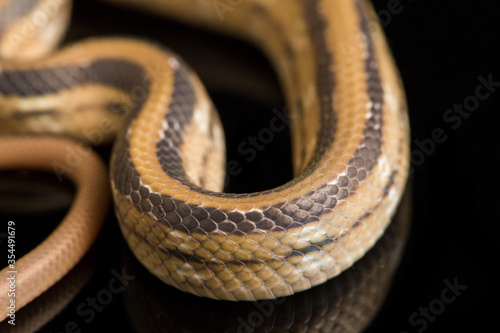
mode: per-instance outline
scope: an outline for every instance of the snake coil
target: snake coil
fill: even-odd
[[[165,49],[139,40],[115,38],[85,40],[48,56],[47,31],[64,26],[71,3],[61,0],[50,0],[58,5],[63,17],[53,16],[37,35],[29,40],[30,50],[27,59],[42,55],[37,61],[1,61],[0,66],[0,116],[3,134],[38,134],[67,135],[96,144],[114,141],[110,170],[111,186],[116,210],[122,232],[134,254],[155,275],[168,284],[196,295],[225,300],[259,300],[290,295],[322,283],[342,272],[368,251],[384,231],[394,213],[405,185],[408,171],[409,135],[404,93],[383,34],[371,5],[363,0],[244,0],[231,10],[212,0],[172,0],[166,1],[112,0],[107,1],[138,7],[178,19],[236,35],[258,45],[271,60],[281,81],[291,116],[294,180],[276,188],[251,194],[223,193],[225,159],[224,134],[215,109],[198,78],[181,59]],[[0,2],[0,52],[6,60],[27,46],[27,42],[9,43],[25,21],[50,1],[38,0]],[[62,167],[55,171],[66,173]]]

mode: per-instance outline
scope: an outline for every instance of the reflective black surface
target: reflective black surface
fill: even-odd
[[[78,268],[43,299],[18,313],[16,331],[21,332],[30,325],[41,326],[41,332],[129,332],[229,332],[270,331],[321,331],[351,331],[364,327],[367,332],[448,332],[467,330],[482,332],[496,322],[496,268],[500,214],[498,199],[500,154],[498,134],[500,97],[500,52],[496,50],[500,31],[497,21],[498,12],[489,1],[376,0],[376,4],[407,91],[412,133],[412,172],[411,207],[405,215],[410,220],[407,244],[383,239],[378,248],[393,250],[377,258],[377,247],[367,260],[329,284],[278,304],[240,304],[208,301],[187,295],[160,284],[138,265],[123,241],[112,213],[97,244]],[[281,110],[285,105],[271,69],[260,53],[245,44],[145,15],[87,1],[77,1],[72,25],[68,40],[75,41],[87,36],[110,35],[143,36],[169,46],[184,57],[201,76],[221,113],[228,139],[228,159],[238,161],[242,172],[229,178],[228,191],[249,191],[272,187],[291,178],[288,133],[284,130],[250,162],[238,154],[236,147],[250,135],[254,135],[269,122],[273,108]],[[6,220],[17,221],[18,250],[24,253],[48,234],[64,214],[65,205],[55,205],[43,216],[37,208],[21,209],[3,199],[0,204],[1,237],[6,233]],[[17,185],[37,194],[37,187],[23,182],[27,177],[39,184],[47,184],[46,176],[23,172],[0,174],[0,197]],[[372,304],[350,317],[344,317],[355,302]],[[70,184],[58,193],[58,202],[66,202],[72,191]],[[399,266],[387,268],[399,248],[403,251]],[[405,230],[404,225],[394,223],[393,229]],[[0,255],[7,252],[2,239]],[[0,325],[1,333],[13,327]],[[17,196],[26,195],[25,191],[16,190]],[[100,153],[106,158],[108,150],[103,148]],[[381,296],[374,296],[373,290],[380,291]],[[277,165],[272,170],[264,165]]]

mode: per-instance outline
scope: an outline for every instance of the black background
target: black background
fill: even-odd
[[[400,0],[400,10],[388,16],[384,11],[383,25],[406,89],[410,115],[413,159],[411,176],[413,205],[411,228],[405,252],[386,299],[376,317],[368,327],[368,332],[451,332],[463,330],[485,331],[496,324],[498,309],[496,269],[500,214],[498,206],[499,129],[500,86],[478,105],[477,109],[460,117],[460,124],[445,119],[447,110],[468,101],[474,96],[481,77],[500,82],[500,64],[498,11],[493,1]],[[68,41],[75,41],[87,36],[110,35],[144,36],[168,45],[186,59],[202,78],[221,113],[228,140],[228,159],[238,159],[237,144],[264,126],[273,108],[282,109],[284,105],[277,81],[269,65],[259,52],[246,44],[157,18],[92,2],[77,1]],[[250,164],[240,160],[243,172],[230,180],[229,190],[238,192],[259,190],[277,185],[291,178],[288,133],[283,132]],[[120,259],[125,247],[112,214],[97,245],[97,267],[88,284],[62,312],[41,331],[46,332],[63,332],[65,323],[78,317],[75,313],[76,306],[89,295],[94,294],[109,281],[111,268],[121,269]],[[62,215],[64,209],[35,217],[4,206],[0,219],[31,222],[26,227],[18,226],[18,239],[27,239],[21,247],[29,248],[46,235]],[[102,332],[111,328],[125,332],[134,332],[118,296],[89,324],[80,325],[83,332]],[[412,324],[408,318],[440,297],[447,280],[468,287],[438,315],[424,324]],[[443,143],[431,142],[432,132],[442,130],[447,138]],[[389,8],[387,0],[375,0],[374,5],[380,13]],[[31,176],[24,173],[2,174],[20,182]],[[42,226],[38,222],[49,219],[53,221]],[[62,191],[71,194],[71,186]],[[426,143],[424,156],[421,142]],[[265,165],[280,165],[272,169]],[[18,320],[23,320],[20,310]]]

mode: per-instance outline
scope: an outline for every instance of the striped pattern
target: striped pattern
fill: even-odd
[[[103,105],[112,105],[118,96],[127,100],[121,103],[127,106],[126,129],[121,131],[115,143],[111,163],[112,187],[117,214],[123,234],[134,253],[149,270],[165,282],[187,292],[216,299],[241,300],[269,299],[289,295],[322,283],[343,271],[370,249],[389,223],[405,184],[408,165],[408,134],[404,95],[380,28],[369,4],[360,0],[248,0],[221,20],[215,11],[207,11],[210,0],[193,0],[188,11],[182,0],[173,0],[158,6],[160,10],[186,20],[198,19],[216,28],[237,33],[259,44],[275,64],[290,106],[292,124],[295,179],[277,188],[249,194],[221,193],[224,179],[224,140],[221,125],[199,81],[184,64],[169,53],[142,42],[117,39],[88,41],[40,62],[36,68],[13,68],[0,72],[0,93],[12,103],[28,96],[56,95],[90,86],[110,89],[117,96],[102,94]],[[152,1],[141,6],[159,5]]]
[[[359,2],[352,2],[352,9],[358,14],[357,31],[367,38],[361,64],[365,74],[367,106],[361,139],[341,174],[327,182],[331,165],[319,171],[318,166],[331,159],[338,114],[334,110],[333,96],[336,84],[331,61],[334,57],[327,49],[327,27],[319,9],[323,2],[309,2],[303,5],[311,41],[315,41],[314,47],[317,65],[316,88],[321,127],[318,133],[316,150],[308,167],[295,179],[279,188],[251,194],[230,194],[206,190],[197,186],[186,177],[181,165],[167,167],[168,163],[161,163],[166,191],[155,191],[147,184],[142,184],[140,171],[134,175],[130,186],[118,184],[119,188],[125,186],[131,199],[127,209],[118,210],[124,232],[136,254],[150,270],[166,282],[182,290],[209,297],[233,300],[248,300],[278,297],[306,289],[338,274],[364,253],[380,235],[389,220],[395,205],[387,196],[401,190],[405,172],[399,165],[393,166],[390,176],[384,180],[373,174],[383,153],[383,114],[387,103],[365,5]],[[356,207],[367,181],[376,177],[379,183],[379,198],[365,201],[366,207]],[[182,132],[193,121],[189,109],[178,121],[176,136],[182,137]],[[173,90],[171,103],[186,94],[186,90]],[[399,130],[405,130],[404,115],[397,113]],[[128,212],[132,208],[142,212],[140,222]],[[159,239],[150,239],[144,244],[147,233],[159,233]],[[351,219],[342,214],[351,207],[356,211]],[[404,147],[406,134],[400,134],[398,146]],[[182,150],[182,144],[172,147],[172,139],[168,145],[170,150]],[[311,183],[309,190],[296,192],[304,186]],[[259,7],[260,14],[266,13],[265,7]],[[125,161],[132,168],[134,161]],[[399,163],[404,163],[404,157],[400,157]],[[159,155],[159,159],[172,157]],[[402,148],[397,154],[405,154]],[[173,116],[168,110],[166,117]],[[160,140],[158,146],[166,143]]]
[[[98,59],[90,64],[83,66],[64,66],[30,70],[8,70],[0,72],[0,90],[3,96],[30,97],[58,93],[62,90],[67,90],[79,86],[90,84],[96,84],[110,86],[121,90],[130,95],[133,88],[140,84],[145,75],[142,68],[131,62],[118,59]]]

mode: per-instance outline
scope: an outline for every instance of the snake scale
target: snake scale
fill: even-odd
[[[66,0],[0,1],[0,94],[1,133],[8,136],[23,135],[21,147],[39,143],[35,151],[63,149],[61,160],[50,159],[45,167],[59,175],[68,176],[84,186],[72,173],[92,156],[87,144],[114,143],[110,166],[110,178],[115,210],[123,234],[134,254],[148,270],[169,285],[200,296],[231,301],[270,299],[294,294],[322,283],[342,272],[368,251],[385,230],[399,202],[408,175],[409,133],[405,97],[399,77],[371,4],[363,0],[149,0],[107,0],[114,3],[132,6],[240,37],[258,46],[270,59],[282,84],[291,120],[294,179],[277,188],[249,194],[223,193],[225,166],[224,132],[215,109],[199,79],[180,58],[164,47],[134,39],[113,38],[85,40],[49,54],[69,22],[71,3]],[[44,287],[26,296],[26,304],[62,276],[50,267],[28,266],[23,269],[36,275],[36,269],[44,269]],[[105,209],[92,207],[106,195],[106,190],[90,189],[91,200],[81,214]],[[1,157],[18,154],[22,150],[5,148],[21,139],[2,138]],[[67,157],[71,150],[86,156],[80,163],[69,164]],[[70,256],[67,242],[56,242],[47,251],[62,251]],[[80,257],[90,243],[78,245]],[[53,136],[72,137],[77,143]],[[52,136],[43,139],[32,134]],[[100,229],[96,221],[93,234]],[[78,217],[79,223],[91,224]]]

